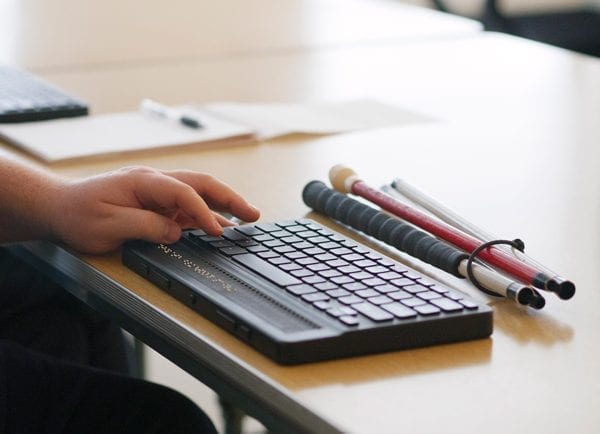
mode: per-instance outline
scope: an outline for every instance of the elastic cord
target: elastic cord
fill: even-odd
[[[487,289],[481,285],[474,275],[473,270],[473,262],[481,252],[485,249],[494,245],[504,244],[509,245],[518,250],[523,252],[525,246],[523,241],[519,239],[513,240],[493,240],[483,243],[474,250],[470,255],[467,261],[466,269],[468,277],[472,284],[477,288],[483,292],[489,295],[497,297],[502,297],[497,294]]]

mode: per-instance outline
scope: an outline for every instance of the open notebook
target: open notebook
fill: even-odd
[[[145,150],[191,146],[220,146],[253,142],[294,133],[317,134],[330,134],[428,121],[427,117],[393,106],[370,100],[358,100],[340,103],[272,103],[264,104],[218,103],[182,106],[179,110],[200,120],[204,127],[197,129],[187,127],[179,123],[135,112],[104,114],[71,119],[0,125],[0,138],[27,151],[44,161],[51,162],[101,155],[125,153]]]

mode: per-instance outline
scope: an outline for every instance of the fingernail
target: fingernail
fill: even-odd
[[[214,221],[212,225],[213,227],[214,233],[220,236],[221,235],[223,234],[223,227],[216,221]]]
[[[164,242],[168,244],[178,241],[181,235],[181,230],[178,225],[174,224],[170,224],[166,226],[164,236]]]

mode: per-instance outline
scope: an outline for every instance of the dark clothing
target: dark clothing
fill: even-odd
[[[6,434],[49,433],[217,433],[209,418],[189,399],[170,389],[128,376],[128,361],[125,342],[120,329],[0,247],[0,433]]]

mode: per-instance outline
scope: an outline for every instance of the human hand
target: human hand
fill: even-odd
[[[223,227],[234,224],[214,211],[227,212],[245,221],[256,221],[260,212],[229,187],[211,176],[186,170],[162,171],[146,167],[127,167],[83,180],[68,181],[60,187],[53,215],[48,216],[55,237],[79,251],[91,253],[104,253],[115,249],[128,239],[140,239],[161,243],[173,243],[180,238],[182,228],[200,228],[212,235],[221,235]]]

